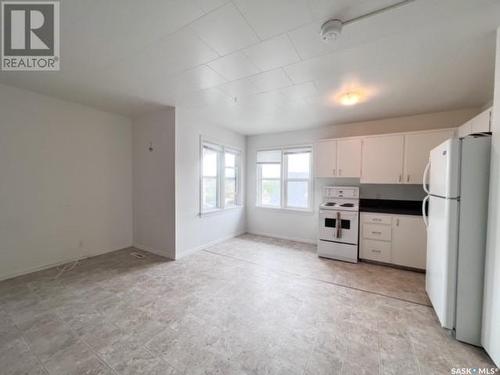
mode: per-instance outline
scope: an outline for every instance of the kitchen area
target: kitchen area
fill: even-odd
[[[364,262],[425,273],[425,289],[442,327],[448,329],[457,340],[479,346],[481,342],[481,335],[489,182],[492,109],[486,109],[459,127],[455,128],[372,136],[321,140],[315,144],[315,178],[321,183],[322,179],[335,178],[335,185],[322,185],[322,199],[319,209],[318,256],[353,263]],[[342,178],[348,179],[349,183],[344,186]],[[352,183],[359,179],[359,184]]]

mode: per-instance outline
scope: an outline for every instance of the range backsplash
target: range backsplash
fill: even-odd
[[[322,188],[325,186],[360,186],[360,198],[371,199],[409,200],[422,201],[426,195],[421,185],[389,184],[360,184],[359,179],[345,179],[323,178],[317,178],[315,181],[315,190],[316,196],[320,202],[322,195]]]

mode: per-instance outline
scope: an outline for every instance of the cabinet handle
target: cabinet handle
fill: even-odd
[[[410,182],[410,176],[408,173],[407,178],[407,182]]]
[[[398,182],[401,182],[402,180],[402,175],[399,175],[398,180]]]
[[[371,252],[377,253],[381,253],[381,250],[379,250],[371,249]]]
[[[379,218],[372,218],[372,221],[379,222],[381,222],[383,220]]]
[[[336,169],[333,169],[333,176],[336,176]]]
[[[339,176],[343,175],[342,174],[342,170],[340,168],[339,170]]]
[[[370,233],[380,235],[383,234],[379,231],[373,231]]]
[[[399,226],[399,217],[396,221],[396,226]]]

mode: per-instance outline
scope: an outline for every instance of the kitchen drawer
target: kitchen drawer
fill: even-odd
[[[385,215],[369,213],[363,213],[361,214],[362,218],[362,222],[370,224],[370,223],[391,225],[392,223],[392,216],[390,215]]]
[[[360,258],[365,259],[372,260],[387,263],[391,263],[392,259],[391,252],[391,244],[390,242],[371,240],[363,240],[361,245]]]
[[[387,241],[391,241],[392,227],[387,225],[375,224],[362,224],[362,237],[365,239],[370,239]]]

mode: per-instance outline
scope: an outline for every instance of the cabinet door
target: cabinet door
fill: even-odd
[[[354,177],[359,178],[361,175],[361,139],[350,139],[346,140],[337,140],[337,173],[339,177]]]
[[[362,171],[361,182],[366,183],[381,183],[394,184],[402,182],[403,162],[403,145],[404,135],[394,135],[392,136],[371,137],[363,139],[362,152]]]
[[[472,126],[473,120],[470,120],[458,128],[458,136],[459,138],[463,138],[472,133]]]
[[[422,217],[418,216],[402,215],[395,215],[393,218],[392,245],[392,263],[399,265],[420,269],[426,269],[426,259],[427,237],[426,229]]]
[[[405,152],[404,183],[411,184],[422,184],[423,173],[429,159],[430,151],[446,140],[454,136],[454,130],[444,130],[444,131],[405,135]]]
[[[485,111],[476,116],[472,121],[472,127],[471,132],[472,134],[490,132],[491,130],[491,109],[489,109]]]
[[[316,143],[315,148],[315,153],[314,157],[315,161],[315,177],[333,177],[337,176],[337,140],[330,140]]]

